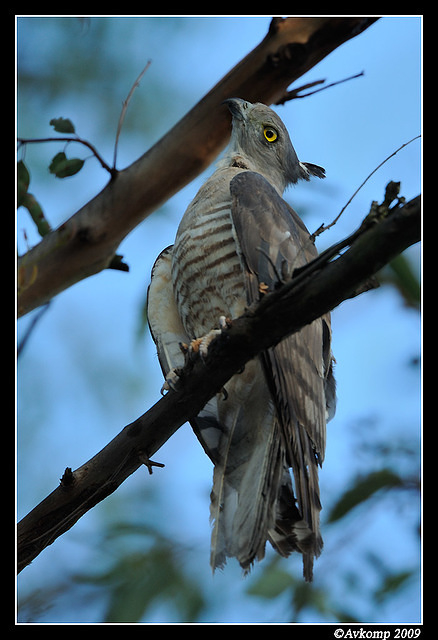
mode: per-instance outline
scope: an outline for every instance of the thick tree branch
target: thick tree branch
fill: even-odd
[[[28,564],[47,546],[68,529],[91,508],[110,494],[131,474],[150,459],[183,423],[197,415],[208,400],[226,385],[227,381],[248,361],[286,336],[295,332],[357,293],[362,284],[407,247],[420,240],[421,214],[419,196],[402,206],[397,205],[390,210],[379,210],[367,216],[359,229],[343,242],[326,251],[280,288],[264,296],[260,303],[232,323],[211,345],[206,361],[191,360],[181,372],[179,383],[143,415],[123,429],[104,449],[74,472],[67,469],[58,487],[18,524],[18,565],[20,570]]]
[[[172,129],[155,145],[132,165],[116,174],[99,194],[58,228],[47,234],[41,242],[20,258],[18,268],[19,295],[18,314],[23,315],[44,303],[73,284],[108,267],[119,245],[126,235],[146,217],[206,168],[226,144],[230,129],[230,117],[227,108],[219,105],[226,98],[238,96],[253,102],[260,101],[269,104],[277,102],[285,95],[288,86],[341,44],[365,30],[378,18],[355,17],[335,18],[320,17],[273,19],[268,33],[261,43],[239,63]]]

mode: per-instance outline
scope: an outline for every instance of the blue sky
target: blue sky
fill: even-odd
[[[155,256],[172,241],[185,208],[213,166],[129,234],[119,249],[130,266],[130,274],[107,271],[78,284],[55,298],[31,337],[18,368],[18,513],[20,518],[55,487],[66,465],[75,469],[95,454],[119,431],[159,399],[162,380],[151,337],[136,338],[140,313]],[[295,86],[324,78],[330,83],[364,71],[364,76],[276,109],[286,124],[300,159],[325,166],[327,179],[298,185],[284,194],[312,231],[333,219],[370,172],[400,146],[421,132],[421,21],[419,17],[384,17],[359,36],[344,44],[301,78]],[[114,37],[103,44],[101,76],[84,91],[75,91],[40,102],[31,119],[22,117],[25,107],[19,105],[20,135],[34,137],[52,134],[47,122],[54,117],[71,117],[80,135],[93,142],[105,157],[111,159],[118,114],[131,85],[149,58],[153,61],[132,100],[149,99],[155,80],[164,76],[169,90],[160,116],[151,124],[145,111],[145,132],[140,126],[120,136],[118,167],[128,166],[193,106],[214,84],[265,36],[270,17],[183,17],[169,42],[157,18],[108,17]],[[329,427],[326,460],[321,474],[322,496],[328,507],[357,473],[372,470],[363,450],[367,438],[418,443],[420,431],[420,383],[418,369],[409,365],[420,354],[421,327],[418,313],[406,307],[397,292],[384,287],[343,303],[332,313],[333,347],[337,362],[338,412]],[[205,574],[209,573],[208,495],[211,482],[211,466],[186,424],[155,456],[167,466],[150,476],[136,474],[99,508],[102,514],[117,508],[123,517],[123,497],[145,489],[158,492],[166,532],[204,548]],[[357,195],[334,228],[319,237],[320,250],[356,230],[374,200],[381,200],[389,180],[401,180],[401,192],[408,200],[421,192],[421,141],[414,141],[384,165]],[[26,157],[33,171],[31,188],[44,204],[46,215],[54,226],[65,220],[104,186],[107,177],[92,159],[83,172],[68,181],[57,181],[41,166],[57,149],[27,150]],[[93,561],[92,534],[100,526],[99,513],[90,513],[31,564],[19,578],[24,592],[61,571],[68,572]],[[357,544],[343,560],[348,565],[362,545],[383,545],[390,566],[418,561],[418,550],[405,522],[415,521],[415,513],[395,514],[389,509],[375,513],[361,534],[360,518],[356,526]],[[18,68],[41,72],[52,60],[63,31],[48,17],[18,20]],[[99,123],[99,105],[104,87],[111,84],[111,67],[118,62],[118,45],[123,46],[124,83],[114,110],[113,130]],[[239,575],[232,566],[228,572],[238,580],[227,595],[223,621],[248,621],[255,605],[246,601],[237,610],[232,603],[243,596]],[[382,611],[383,621],[416,621],[419,616],[418,584],[398,611]],[[23,228],[31,245],[38,241],[23,209],[17,214],[17,242],[23,252]],[[85,31],[73,41],[72,57],[93,37],[94,17]],[[330,567],[330,550],[339,540],[332,537],[315,569]],[[421,263],[418,244],[407,252],[417,269]],[[32,313],[18,322],[20,336],[32,319]],[[72,615],[67,608],[54,608],[58,620]],[[214,588],[230,584],[230,577],[218,576]],[[92,618],[100,613],[84,609],[79,615]]]

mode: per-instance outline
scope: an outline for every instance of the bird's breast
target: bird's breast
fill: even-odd
[[[180,231],[177,235],[173,251],[172,276],[176,301],[184,326],[190,338],[199,337],[218,325],[219,316],[236,317],[244,312],[246,301],[243,272],[233,229],[230,200],[218,201],[201,200],[186,211]]]

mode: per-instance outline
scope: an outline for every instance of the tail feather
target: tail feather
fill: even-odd
[[[306,580],[310,582],[313,576],[313,560],[320,555],[322,548],[322,540],[318,531],[317,535],[309,526],[308,523],[304,520],[295,504],[295,499],[292,488],[290,475],[287,469],[284,475],[285,480],[280,489],[277,499],[277,509],[275,521],[275,527],[269,531],[269,540],[271,544],[278,553],[284,557],[288,557],[293,552],[300,552],[303,556],[303,575]]]
[[[256,558],[260,560],[264,557],[266,541],[268,537],[268,528],[274,517],[276,486],[276,478],[278,466],[272,458],[277,455],[278,440],[273,433],[258,434],[255,424],[252,430],[252,434],[257,442],[248,445],[247,439],[248,430],[244,414],[240,408],[226,417],[230,418],[228,425],[228,440],[226,450],[220,462],[215,466],[211,496],[210,518],[213,525],[211,551],[211,562],[213,569],[224,565],[227,557],[235,557],[247,572]]]
[[[261,365],[257,360],[248,364],[244,373],[233,378],[227,385],[228,399],[218,398],[211,400],[192,425],[205,450],[214,463],[213,486],[211,494],[210,519],[212,523],[211,556],[210,560],[213,571],[217,568],[223,568],[228,558],[235,557],[245,572],[249,571],[255,560],[260,560],[264,557],[267,540],[281,556],[287,557],[293,552],[303,553],[304,576],[307,581],[312,579],[313,558],[320,553],[322,546],[319,530],[308,525],[296,505],[291,477],[286,460],[286,452],[272,400],[261,375]],[[247,385],[251,386],[251,403],[242,408],[242,392],[248,393]]]

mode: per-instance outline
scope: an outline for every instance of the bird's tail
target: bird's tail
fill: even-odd
[[[259,361],[253,361],[247,365],[243,374],[234,377],[227,386],[228,399],[216,398],[211,400],[192,425],[205,450],[215,465],[211,496],[210,517],[213,526],[211,545],[211,569],[223,568],[228,558],[235,557],[246,573],[256,560],[262,560],[267,540],[281,556],[287,556],[294,551],[302,552],[303,556],[305,580],[312,580],[313,557],[319,554],[321,543],[303,519],[295,503],[290,474],[285,462],[286,457],[273,404],[261,374]],[[252,388],[250,404],[241,402],[244,386]]]

